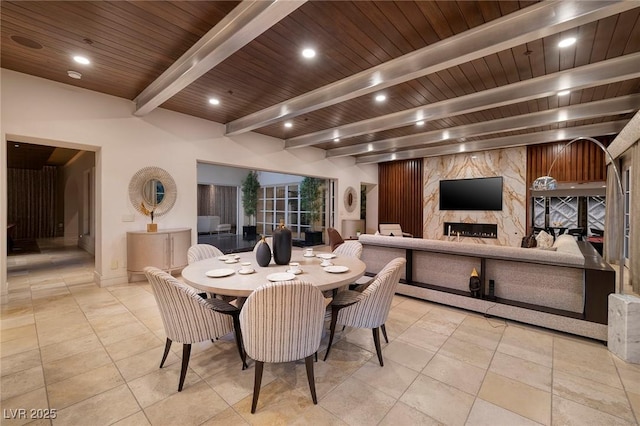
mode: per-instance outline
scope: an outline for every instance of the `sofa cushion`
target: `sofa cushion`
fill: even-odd
[[[553,236],[549,234],[546,231],[542,230],[544,231],[540,231],[536,237],[537,245],[538,248],[542,248],[543,249],[552,247],[554,242]]]
[[[570,239],[558,246],[557,251],[537,250],[518,247],[481,244],[413,238],[413,239],[391,237],[380,235],[362,234],[358,240],[363,244],[369,244],[381,246],[433,251],[471,256],[539,263],[566,266],[584,266],[584,258],[573,236],[566,236]]]

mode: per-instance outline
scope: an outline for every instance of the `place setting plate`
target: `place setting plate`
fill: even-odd
[[[337,265],[330,265],[332,266],[327,266],[323,268],[325,272],[334,273],[343,273],[349,271],[349,269],[347,266]]]
[[[232,275],[236,272],[234,269],[227,268],[223,268],[221,269],[215,269],[207,271],[205,274],[207,277],[216,278],[224,277]]]
[[[332,253],[319,253],[315,256],[322,259],[332,259],[336,257],[336,255]]]
[[[229,254],[227,255],[223,255],[218,257],[217,259],[226,263],[235,263],[240,257],[239,255]]]
[[[248,270],[244,270],[242,269],[238,270],[238,273],[242,275],[247,275],[252,274],[256,272],[253,268]]]
[[[281,281],[286,281],[295,279],[295,274],[287,272],[282,272],[278,273],[273,273],[267,276],[267,280],[274,282]]]

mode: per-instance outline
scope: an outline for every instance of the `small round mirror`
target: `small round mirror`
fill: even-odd
[[[175,182],[169,173],[162,169],[157,167],[145,167],[137,172],[132,178],[129,185],[129,194],[130,200],[135,209],[144,214],[148,214],[145,210],[153,211],[156,218],[167,213],[173,206],[176,200],[177,194],[177,190]]]
[[[344,202],[345,208],[348,212],[352,212],[355,210],[356,206],[357,198],[357,194],[354,188],[350,186],[345,190],[344,198]]]
[[[145,184],[142,189],[142,195],[144,200],[146,204],[153,207],[161,204],[164,198],[165,194],[165,189],[163,184],[161,180],[155,179],[150,179]]]

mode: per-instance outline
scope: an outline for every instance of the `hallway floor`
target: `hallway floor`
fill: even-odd
[[[181,345],[174,344],[166,366],[159,370],[165,337],[156,303],[147,282],[100,288],[93,283],[93,257],[76,248],[61,246],[57,240],[39,240],[41,254],[8,257],[10,300],[1,310],[1,391],[2,425],[24,424],[97,425],[244,425],[249,424],[378,425],[637,425],[640,418],[640,365],[625,363],[609,352],[603,343],[399,296],[395,297],[387,325],[390,343],[383,344],[384,368],[378,365],[370,330],[347,329],[338,335],[328,362],[321,361],[327,344],[324,339],[315,368],[318,405],[312,405],[303,362],[266,365],[257,412],[250,414],[254,366],[242,371],[232,335],[194,346],[183,392],[177,393]],[[50,413],[47,409],[55,410],[54,420],[30,418]],[[20,418],[18,409],[25,409],[26,418]]]

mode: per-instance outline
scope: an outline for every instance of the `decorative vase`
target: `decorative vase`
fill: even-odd
[[[477,298],[481,298],[481,282],[477,272],[475,268],[474,268],[472,272],[470,277],[469,286],[470,292],[472,297]]]
[[[275,229],[272,236],[273,243],[273,255],[275,263],[279,265],[286,265],[290,262],[292,250],[292,235],[290,230],[285,227],[283,218],[282,220],[281,218],[279,227]]]
[[[255,253],[257,262],[260,267],[267,267],[271,260],[271,249],[266,241],[263,235],[261,239],[258,243],[257,242],[258,246]]]

